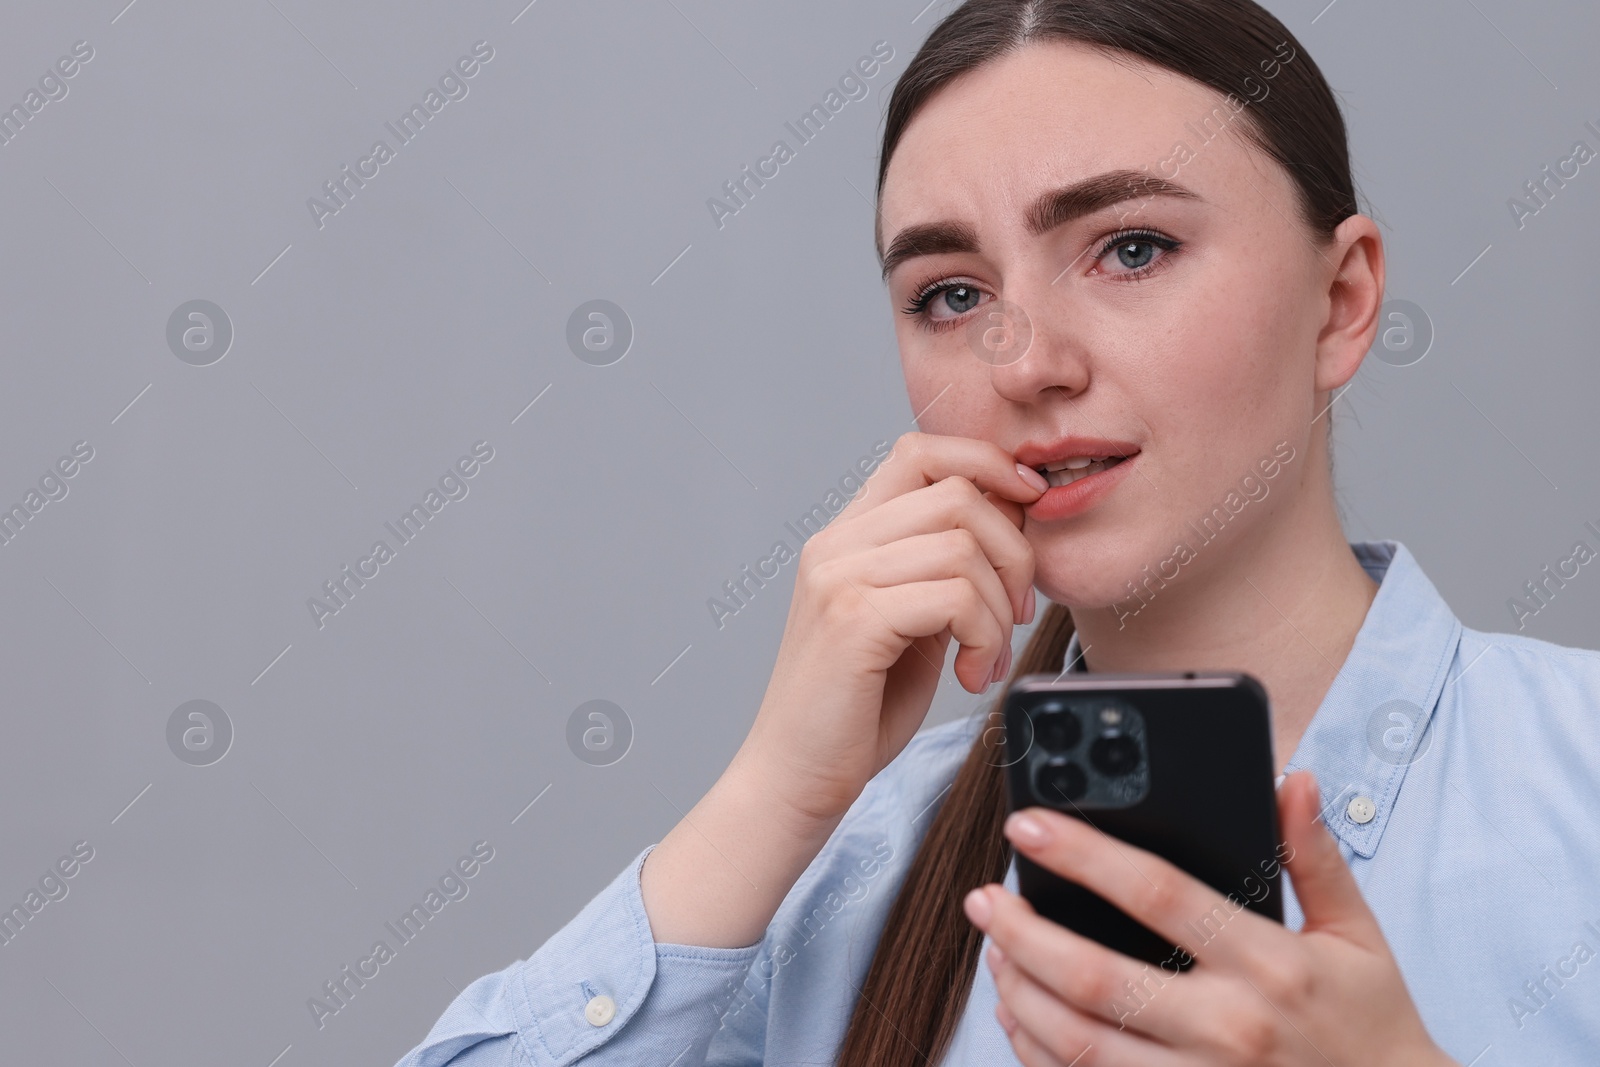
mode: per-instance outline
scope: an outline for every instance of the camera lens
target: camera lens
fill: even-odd
[[[1055,753],[1067,751],[1077,745],[1082,735],[1082,728],[1078,717],[1058,703],[1042,705],[1035,714],[1033,720],[1036,741],[1044,750]]]
[[[1133,770],[1139,764],[1140,752],[1137,742],[1125,735],[1109,734],[1096,739],[1090,747],[1090,761],[1097,770],[1109,776],[1122,776]]]
[[[1076,800],[1082,797],[1087,791],[1087,775],[1080,766],[1061,757],[1056,757],[1041,765],[1035,775],[1035,792],[1046,801],[1053,803]]]

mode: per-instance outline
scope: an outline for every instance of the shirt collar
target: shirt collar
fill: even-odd
[[[1350,542],[1352,552],[1379,587],[1351,649],[1284,771],[1310,770],[1315,774],[1324,802],[1322,817],[1329,830],[1354,852],[1368,859],[1374,854],[1410,763],[1415,759],[1440,696],[1459,641],[1462,625],[1401,541]],[[1077,633],[1072,635],[1063,657],[1064,670],[1085,671]]]

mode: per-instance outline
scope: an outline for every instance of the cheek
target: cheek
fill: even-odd
[[[993,385],[988,367],[965,350],[959,329],[929,335],[911,324],[897,327],[903,378],[911,411],[918,417],[914,426],[905,427],[927,433],[999,440],[1002,402]]]
[[[1250,472],[1256,459],[1292,429],[1299,436],[1309,420],[1311,346],[1295,316],[1301,301],[1291,280],[1295,265],[1279,256],[1249,256],[1241,249],[1218,258],[1217,267],[1207,267],[1203,285],[1162,313],[1165,328],[1140,362],[1140,387],[1153,440],[1162,453],[1163,464],[1183,475],[1178,484],[1190,486],[1202,496]]]
[[[1290,334],[1286,317],[1292,302],[1281,279],[1275,281],[1271,261],[1240,262],[1238,257],[1222,253],[1207,268],[1195,287],[1161,315],[1167,324],[1160,365],[1148,368],[1150,376],[1169,392],[1194,398],[1211,410],[1220,411],[1254,403],[1272,392],[1288,357],[1284,344]]]
[[[1297,299],[1272,261],[1237,267],[1231,251],[1225,268],[1209,266],[1193,289],[1142,309],[1136,327],[1123,323],[1095,339],[1100,388],[1113,392],[1129,426],[1140,426],[1150,454],[1145,476],[1127,481],[1124,498],[1071,531],[1043,525],[1024,528],[1038,560],[1037,585],[1050,600],[1081,606],[1106,606],[1129,598],[1128,583],[1173,556],[1177,541],[1194,541],[1188,523],[1199,520],[1286,437],[1299,448],[1313,412],[1309,410],[1310,344],[1293,314]],[[1213,548],[1182,569],[1186,575],[1208,569],[1219,558]],[[1255,504],[1246,518],[1253,522],[1267,511]],[[1287,498],[1275,490],[1274,507]]]

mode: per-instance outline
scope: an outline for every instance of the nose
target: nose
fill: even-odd
[[[975,356],[989,363],[993,388],[1004,398],[1022,403],[1037,402],[1045,392],[1058,390],[1075,399],[1089,385],[1090,359],[1084,331],[1075,327],[1069,294],[1061,287],[1052,286],[1047,279],[1035,286],[1008,289],[1008,295],[992,301],[978,312],[984,326],[971,328]]]

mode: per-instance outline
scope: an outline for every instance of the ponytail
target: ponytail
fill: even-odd
[[[984,935],[965,918],[962,901],[968,892],[984,883],[1002,881],[1011,862],[1012,848],[1001,833],[1004,820],[1002,698],[998,696],[987,714],[987,722],[959,770],[920,847],[890,911],[841,1048],[838,1067],[910,1067],[934,1063],[949,1042],[969,994]],[[1075,626],[1066,608],[1050,603],[1010,675],[1058,672]]]

